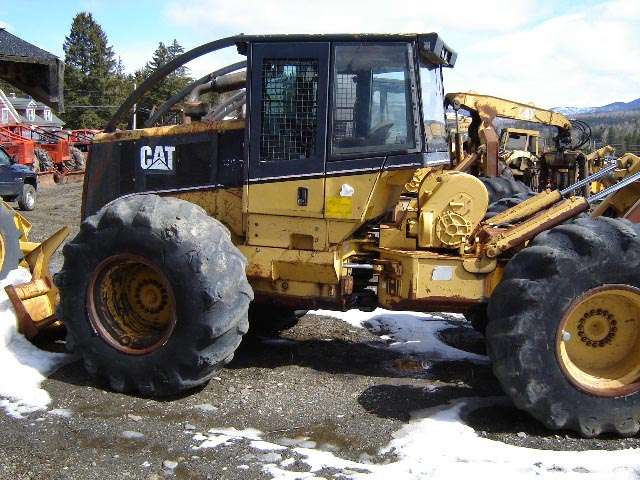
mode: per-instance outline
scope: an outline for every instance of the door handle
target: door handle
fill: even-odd
[[[307,206],[308,202],[308,188],[306,187],[298,187],[297,194],[297,205],[300,206]]]

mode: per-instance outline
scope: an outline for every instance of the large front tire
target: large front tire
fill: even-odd
[[[245,275],[245,259],[231,241],[228,230],[199,207],[186,201],[149,195],[136,195],[114,201],[83,222],[80,233],[64,248],[64,266],[55,278],[61,297],[59,316],[64,319],[67,329],[67,348],[81,356],[88,373],[106,379],[115,391],[137,391],[146,395],[162,396],[176,393],[205,383],[219,366],[229,362],[248,327],[247,312],[253,293]]]
[[[249,311],[249,322],[250,326],[248,334],[250,335],[266,337],[277,337],[280,333],[293,327],[297,324],[300,318],[307,313],[303,310],[295,310],[287,307],[253,302]]]
[[[516,406],[526,411],[550,428],[574,430],[589,438],[609,431],[625,436],[636,435],[640,428],[640,226],[624,220],[586,217],[561,225],[541,234],[507,264],[503,279],[494,292],[489,303],[489,320],[486,336],[495,374]]]

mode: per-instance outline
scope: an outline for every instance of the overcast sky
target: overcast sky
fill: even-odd
[[[367,0],[237,0],[162,0],[60,0],[53,2],[42,0],[0,0],[0,24],[13,33],[55,54],[63,56],[62,45],[74,14],[83,10],[91,12],[107,33],[109,40],[129,71],[139,68],[148,60],[159,41],[170,42],[174,37],[187,49],[216,38],[238,33],[436,32],[459,54],[455,69],[446,71],[445,88],[447,92],[469,90],[535,103],[543,107],[562,106],[599,106],[615,101],[629,101],[640,97],[640,0],[506,0]],[[190,64],[192,75],[198,77],[236,58],[232,51],[225,54],[210,55]]]

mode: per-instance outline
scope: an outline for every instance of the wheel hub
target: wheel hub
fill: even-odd
[[[580,340],[588,346],[594,348],[603,347],[611,342],[615,337],[617,330],[617,322],[613,314],[605,309],[592,309],[584,314],[579,320],[577,329]]]
[[[630,394],[640,391],[640,289],[624,285],[606,285],[590,290],[574,301],[561,322],[556,336],[556,357],[566,377],[580,389],[599,396],[617,396]]]
[[[169,282],[160,270],[144,258],[132,255],[117,255],[107,259],[98,266],[91,280],[88,292],[88,309],[91,322],[96,332],[108,343],[115,348],[129,354],[139,355],[149,353],[164,345],[172,333],[176,320],[173,292]]]

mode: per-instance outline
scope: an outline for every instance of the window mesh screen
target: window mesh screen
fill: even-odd
[[[317,123],[318,95],[318,61],[303,59],[264,59],[262,69],[262,99],[261,112],[262,128],[260,140],[260,157],[262,161],[273,161],[306,159],[312,157],[315,151],[315,136]]]
[[[350,137],[354,136],[354,110],[356,99],[356,75],[352,74],[337,74],[335,79],[334,92],[335,111],[334,112],[334,139],[338,141],[346,137]]]

